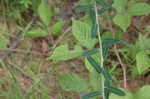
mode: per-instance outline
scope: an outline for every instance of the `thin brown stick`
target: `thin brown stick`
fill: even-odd
[[[61,41],[62,39],[66,34],[67,33],[70,31],[71,31],[72,28],[70,27],[68,27],[64,32],[58,39],[59,40],[56,40],[52,48],[50,49],[52,50],[49,54],[49,56],[51,56],[54,50]]]
[[[7,65],[11,65],[8,67],[11,69],[12,69],[16,70],[18,74],[19,74],[23,77],[27,79],[33,80],[33,78],[29,75],[25,74],[24,71],[22,71],[19,67],[15,66],[15,64],[10,63]],[[10,68],[10,67],[11,67],[12,68]]]
[[[127,77],[126,74],[127,76],[126,71],[126,67],[124,63],[123,63],[119,54],[117,50],[117,48],[115,44],[114,49],[115,53],[120,64],[122,68],[123,72],[123,79],[124,85],[123,83],[125,90],[127,87]]]
[[[3,61],[9,56],[10,56],[13,51],[11,51],[15,48],[17,48],[15,47],[19,44],[19,40],[15,40],[12,44],[10,48],[9,47],[10,50],[5,52],[5,54],[4,55],[0,57],[0,60]]]
[[[123,85],[126,90],[127,86],[127,80],[126,67],[124,63],[122,62],[121,58],[117,49],[117,47],[118,46],[114,45],[114,51],[120,64],[123,71]],[[112,24],[109,22],[109,27],[112,33],[113,33],[113,37],[114,37],[114,33],[115,34],[113,30]]]
[[[14,52],[27,53],[38,55],[43,56],[43,54],[35,51],[29,51],[21,49],[16,48],[18,49],[5,48],[0,48],[0,51],[9,51]],[[4,57],[4,56],[3,55],[3,57]]]
[[[13,41],[10,46],[10,50],[11,48],[12,50],[8,51],[5,52],[4,56],[0,57],[0,61],[4,61],[6,58],[10,56],[13,51],[12,52],[13,48],[14,50],[21,41],[23,37],[24,38],[25,33],[29,30],[36,19],[38,17],[34,16],[30,22],[31,23],[26,24],[28,25],[26,26],[24,31],[22,31],[22,33],[17,34],[16,37],[17,38],[19,39]]]

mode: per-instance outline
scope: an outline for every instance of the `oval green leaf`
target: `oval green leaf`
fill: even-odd
[[[59,83],[62,89],[63,88],[64,90],[71,91],[80,92],[84,91],[88,89],[88,85],[85,80],[81,79],[79,76],[74,73],[70,73],[62,75],[59,77]]]
[[[129,26],[131,23],[131,19],[130,15],[129,15],[125,13],[120,13],[116,15],[113,20],[115,24],[119,26],[123,31],[126,31]]]
[[[51,6],[47,3],[45,2],[47,1],[42,0],[41,3],[38,8],[38,13],[40,17],[40,18],[43,22],[45,25],[49,25],[51,23],[51,19],[54,14],[52,6]]]
[[[25,36],[28,37],[33,38],[42,37],[46,37],[48,34],[48,32],[43,29],[39,28],[35,29],[33,29],[27,32]]]
[[[135,4],[130,6],[127,10],[128,13],[132,16],[137,16],[146,15],[144,14],[150,13],[150,5],[146,3],[137,3]]]

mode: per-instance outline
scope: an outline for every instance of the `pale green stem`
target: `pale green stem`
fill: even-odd
[[[99,26],[101,26],[99,24],[98,11],[96,4],[96,1],[95,4],[95,9],[96,19],[96,23],[98,26],[97,30],[99,42],[99,50],[101,59],[100,64],[101,67],[103,67],[104,60],[103,57],[102,42],[100,34],[100,30]],[[101,82],[102,86],[101,84],[102,88],[102,95],[103,99],[105,99],[105,88],[104,81],[105,79],[103,75],[101,75]]]

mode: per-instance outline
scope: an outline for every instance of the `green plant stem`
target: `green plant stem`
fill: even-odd
[[[101,67],[103,67],[104,60],[103,57],[102,42],[101,38],[100,33],[99,23],[98,12],[96,4],[96,1],[95,4],[95,8],[94,6],[95,10],[96,18],[96,23],[98,26],[97,30],[99,43],[99,50],[101,59],[100,64]],[[103,75],[101,75],[101,82],[102,86],[101,84],[102,88],[102,95],[103,99],[105,99],[105,88],[104,81],[105,79]]]

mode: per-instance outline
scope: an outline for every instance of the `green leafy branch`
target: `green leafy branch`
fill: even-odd
[[[108,3],[103,0],[90,0],[91,2],[90,4],[82,6],[76,9],[76,12],[80,13],[81,12],[88,12],[92,21],[92,25],[87,23],[88,22],[84,22],[77,20],[73,20],[72,23],[73,24],[72,27],[73,35],[76,39],[78,41],[77,45],[87,48],[85,51],[80,48],[68,51],[70,50],[67,49],[69,49],[67,45],[61,45],[56,48],[53,54],[50,58],[56,61],[66,60],[71,59],[78,56],[84,56],[101,78],[101,82],[102,90],[97,91],[89,93],[86,94],[82,96],[83,99],[87,99],[98,96],[102,96],[103,98],[104,99],[109,99],[110,93],[112,93],[116,94],[120,96],[124,96],[125,94],[124,92],[119,89],[112,87],[112,78],[109,72],[105,69],[103,65],[104,61],[108,54],[108,50],[111,44],[118,43],[121,41],[112,38],[103,40],[102,41],[100,32],[99,15],[106,11],[112,6],[113,2],[108,2]],[[71,73],[68,78],[68,75],[64,75],[60,77],[60,83],[63,89],[75,91],[76,90],[72,87],[73,86],[68,84],[71,81],[74,82],[79,83],[75,81],[70,79],[71,80],[65,80],[72,77],[75,79],[76,79],[80,80],[79,78],[75,77]],[[98,53],[99,56],[98,59],[100,62],[99,64],[92,56]],[[93,48],[94,46],[97,42],[97,37],[98,35],[99,48]],[[84,91],[86,89],[85,87],[80,90],[80,91]],[[80,88],[79,85],[75,87],[78,88]],[[101,6],[102,7],[101,9],[97,8]],[[82,84],[85,84],[85,82],[83,83],[82,81]],[[63,54],[62,52],[63,50]],[[65,84],[65,88],[64,86]],[[79,93],[79,89],[78,90]]]

